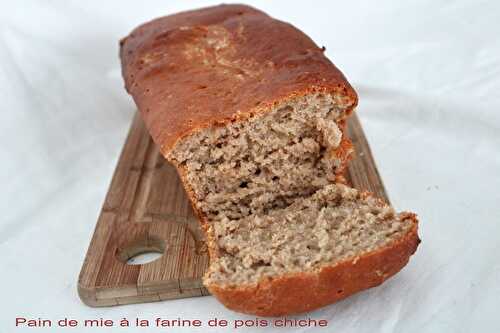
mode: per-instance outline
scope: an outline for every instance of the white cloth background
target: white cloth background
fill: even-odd
[[[294,24],[327,48],[327,54],[347,76],[361,96],[358,111],[392,202],[398,208],[415,210],[421,218],[420,234],[423,241],[407,267],[383,285],[306,315],[329,320],[329,332],[492,332],[500,326],[500,108],[500,2],[496,1],[294,1],[261,1],[251,3],[276,17]],[[15,329],[15,316],[50,318],[132,318],[177,317],[206,319],[215,316],[231,319],[245,317],[227,310],[212,297],[207,297],[105,308],[89,308],[81,303],[76,292],[77,277],[135,107],[123,88],[118,57],[118,40],[138,24],[158,16],[216,3],[212,1],[2,1],[0,5],[0,200],[0,332],[63,331],[59,329]],[[160,329],[74,329],[70,331],[156,332]]]

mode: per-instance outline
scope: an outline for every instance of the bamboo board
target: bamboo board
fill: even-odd
[[[208,295],[208,291],[202,285],[201,278],[208,265],[208,257],[202,234],[175,169],[165,161],[152,141],[140,117],[136,114],[119,160],[80,273],[78,284],[79,295],[83,302],[90,306],[106,306],[154,301]],[[387,195],[371,154],[369,146],[358,119],[355,114],[349,119],[348,134],[355,146],[355,156],[348,168],[346,179],[354,187],[372,192],[388,201]],[[138,254],[151,251],[164,253],[158,260],[142,265],[127,265],[128,259]]]

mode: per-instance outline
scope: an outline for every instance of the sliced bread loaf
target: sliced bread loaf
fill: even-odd
[[[296,28],[251,7],[239,5],[222,5],[160,18],[140,26],[121,42],[122,68],[127,90],[131,93],[155,142],[159,145],[164,156],[176,166],[208,240],[211,264],[203,282],[212,293],[230,308],[238,311],[263,315],[277,315],[310,310],[379,283],[402,268],[418,244],[416,217],[411,214],[397,214],[376,200],[336,183],[352,153],[351,143],[344,134],[346,118],[357,105],[357,95],[342,74],[323,54],[324,50]]]

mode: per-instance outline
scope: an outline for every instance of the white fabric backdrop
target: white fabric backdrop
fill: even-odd
[[[500,287],[500,41],[500,1],[310,1],[252,1],[251,3],[276,17],[293,23],[327,48],[327,54],[348,77],[361,96],[358,110],[391,199],[398,209],[412,209],[420,214],[422,243],[407,267],[398,275],[381,286],[309,314],[313,318],[329,319],[329,331],[345,332],[490,332],[499,327]],[[134,110],[134,104],[123,88],[118,61],[118,40],[143,21],[180,10],[213,4],[213,1],[55,1],[2,1],[0,8],[0,150],[1,154],[0,173],[0,261],[0,332],[34,331],[14,328],[14,317],[74,318],[179,317],[205,319],[215,315],[229,319],[244,317],[227,310],[212,297],[208,297],[97,309],[87,307],[79,301],[76,291],[77,277]],[[102,330],[115,332],[134,331],[119,328]]]

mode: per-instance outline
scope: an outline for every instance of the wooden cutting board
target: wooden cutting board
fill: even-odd
[[[156,301],[178,298],[209,295],[208,291],[202,285],[201,278],[208,265],[208,256],[200,229],[174,167],[166,162],[151,139],[140,117],[136,114],[118,163],[81,270],[78,282],[78,292],[83,302],[90,306],[105,306]],[[355,156],[349,165],[346,177],[349,183],[356,188],[373,192],[388,201],[385,190],[372,157],[371,152],[356,114],[350,118],[348,125],[348,133],[355,147]],[[130,265],[126,262],[132,257],[145,252],[156,252],[164,254],[158,259],[143,265]]]

